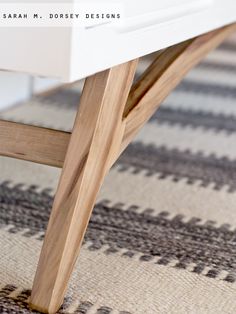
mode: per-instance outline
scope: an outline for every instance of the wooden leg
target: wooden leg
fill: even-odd
[[[31,307],[45,313],[55,313],[62,303],[69,278],[78,255],[80,248],[97,195],[105,175],[119,150],[123,136],[125,125],[122,117],[137,65],[137,60],[135,60],[95,75],[87,79],[85,85],[66,156],[60,180],[54,202],[34,281],[30,303]]]
[[[80,248],[81,244],[97,194],[106,173],[112,164],[138,131],[151,116],[165,98],[191,68],[196,64],[211,50],[215,47],[236,28],[236,24],[234,24],[190,40],[167,49],[160,54],[130,91],[137,63],[137,60],[113,68],[95,75],[87,79],[81,100],[80,106],[68,147],[62,172],[43,246],[34,282],[31,300],[31,307],[46,313],[55,313],[63,301],[65,290]],[[67,142],[69,138],[69,134],[60,134],[64,142],[52,140],[56,137],[55,131],[20,125],[16,128],[25,136],[25,141],[32,138],[42,138],[41,134],[47,135],[47,141],[35,146],[35,152],[22,156],[19,152],[21,145],[17,145],[17,153],[14,146],[9,145],[5,138],[0,136],[0,143],[4,144],[5,155],[58,166],[62,164]],[[14,125],[7,123],[9,129],[15,131],[10,134],[10,140],[14,144],[17,138]],[[50,149],[51,140],[57,144],[56,149]],[[60,158],[57,157],[60,151]],[[43,154],[46,149],[47,154]],[[35,153],[40,151],[40,155]]]

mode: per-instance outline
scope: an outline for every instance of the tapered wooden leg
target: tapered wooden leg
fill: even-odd
[[[32,307],[46,313],[55,313],[63,301],[65,290],[80,248],[81,244],[97,194],[106,173],[119,154],[128,144],[136,133],[159,106],[164,99],[190,69],[201,60],[203,56],[216,46],[236,28],[234,24],[169,48],[158,56],[129,93],[137,64],[137,60],[113,68],[90,77],[86,81],[74,127],[70,140],[61,176],[43,246],[35,278],[30,302]],[[14,140],[19,131],[31,142],[32,137],[41,138],[41,134],[47,135],[51,140],[38,146],[36,152],[40,151],[40,156],[35,153],[24,157],[25,159],[57,165],[61,165],[69,136],[68,134],[60,134],[64,142],[58,141],[57,150],[53,150],[48,154],[43,154],[44,149],[48,150],[50,141],[54,141],[56,131],[37,129],[18,125],[18,131],[11,134],[10,139]],[[1,143],[5,145],[6,154],[12,156],[21,156],[16,148],[7,143],[4,136]],[[6,123],[11,129],[12,124]],[[61,158],[57,156],[59,150]]]
[[[69,278],[78,255],[80,248],[97,195],[105,175],[120,148],[125,126],[122,117],[137,65],[137,59],[97,74],[87,79],[84,88],[78,113],[75,122],[53,206],[34,281],[30,303],[31,307],[45,313],[55,313],[62,303]]]

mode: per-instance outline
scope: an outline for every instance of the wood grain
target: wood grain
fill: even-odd
[[[50,129],[27,125],[14,122],[0,120],[0,155],[34,162],[59,167],[63,165],[71,134],[66,132]]]
[[[95,75],[87,79],[84,88],[78,113],[75,122],[57,192],[55,198],[35,278],[30,302],[31,307],[45,313],[55,313],[61,305],[70,275],[79,252],[84,235],[96,197],[104,177],[110,166],[112,160],[117,156],[121,143],[125,126],[122,120],[123,112],[132,83],[138,61],[132,61]]]

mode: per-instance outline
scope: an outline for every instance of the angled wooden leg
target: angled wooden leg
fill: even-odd
[[[87,79],[85,85],[66,156],[59,184],[55,198],[35,278],[30,302],[31,307],[45,313],[55,313],[62,303],[69,278],[78,254],[95,201],[96,197],[105,175],[118,152],[120,147],[125,127],[122,117],[137,65],[137,60],[135,60],[95,75]]]
[[[98,191],[106,173],[118,156],[129,143],[137,132],[151,116],[165,98],[189,70],[202,59],[204,55],[215,47],[236,28],[236,24],[234,24],[190,40],[167,49],[161,53],[134,86],[129,94],[136,67],[137,61],[133,61],[113,68],[95,75],[87,79],[81,100],[81,103],[67,151],[62,173],[55,199],[35,278],[31,299],[31,307],[47,313],[54,313],[62,303],[66,287],[82,241],[95,200]],[[26,159],[49,164],[59,165],[63,163],[64,154],[69,136],[68,134],[60,134],[63,139],[63,146],[60,140],[55,150],[50,150],[50,143],[56,136],[55,131],[38,129],[17,125],[18,129],[29,141],[32,137],[41,138],[41,134],[47,134],[49,142],[44,141],[43,145],[38,145],[36,152],[40,151],[40,155],[35,153],[24,157]],[[20,157],[19,150],[22,145],[17,145],[17,152],[3,137],[2,141],[7,155]],[[13,131],[10,137],[14,144],[16,135]],[[48,154],[43,154],[45,149],[49,150]],[[12,124],[7,124],[12,130]],[[60,151],[60,158],[57,157]]]

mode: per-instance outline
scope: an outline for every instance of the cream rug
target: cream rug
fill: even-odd
[[[59,313],[102,314],[230,314],[236,313],[236,37],[234,36],[206,58],[200,65],[195,68],[169,97],[121,157],[106,179],[92,216],[79,259],[72,277],[65,301]],[[2,157],[0,161],[0,313],[29,314],[28,299],[60,171],[54,168]],[[39,96],[26,103],[17,105],[0,115],[5,119],[67,130],[71,129],[78,101],[81,82],[46,96]],[[145,66],[145,59],[140,66]]]

